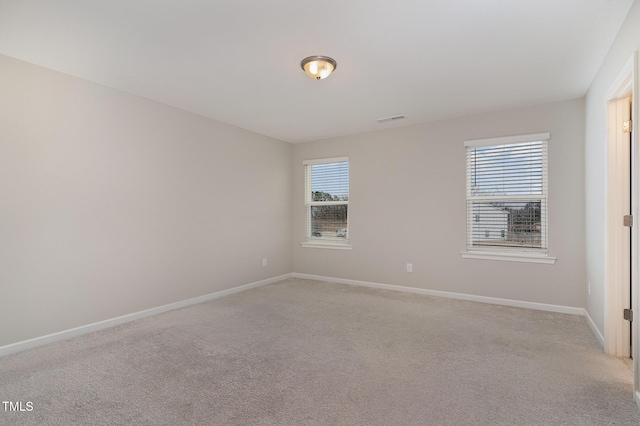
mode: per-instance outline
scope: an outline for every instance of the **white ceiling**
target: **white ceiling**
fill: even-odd
[[[634,0],[327,0],[321,1],[283,0],[0,0],[0,53],[138,95],[289,142],[301,142],[579,97],[585,94]],[[311,55],[329,55],[338,61],[337,69],[328,79],[314,82],[300,69],[300,60]],[[403,114],[408,118],[380,125],[375,119]]]

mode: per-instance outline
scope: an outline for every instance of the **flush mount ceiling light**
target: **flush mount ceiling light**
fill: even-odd
[[[336,69],[337,65],[336,61],[330,57],[324,56],[309,56],[301,61],[301,66],[304,71],[312,78],[318,80],[323,79],[327,77]]]

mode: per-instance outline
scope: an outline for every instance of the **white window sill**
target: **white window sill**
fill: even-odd
[[[352,246],[350,244],[342,242],[336,242],[326,241],[320,242],[312,241],[308,241],[300,244],[305,248],[318,248],[325,249],[348,250],[352,250]]]
[[[469,251],[465,252],[460,252],[463,258],[488,260],[520,262],[550,264],[554,264],[556,260],[556,257],[552,257],[535,253],[524,253],[526,252],[518,253],[496,252],[482,251]]]

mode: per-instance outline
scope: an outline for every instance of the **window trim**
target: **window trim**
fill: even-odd
[[[555,264],[556,257],[528,252],[516,252],[518,253],[504,251],[504,253],[481,250],[470,250],[461,252],[461,257],[469,259],[494,260],[501,261],[523,262],[530,263]]]
[[[466,250],[461,252],[462,258],[476,259],[539,263],[551,264],[555,263],[556,258],[548,255],[548,204],[541,214],[545,215],[544,228],[542,235],[545,249],[523,248],[504,248],[500,249],[492,248],[485,248],[477,247],[472,249],[469,245],[470,232],[469,225],[469,212],[467,211],[465,215],[466,224],[465,229]],[[469,147],[477,147],[523,143],[540,141],[545,142],[546,146],[547,158],[546,169],[544,170],[543,189],[543,195],[539,197],[537,196],[513,196],[514,199],[521,198],[531,199],[534,198],[539,198],[546,203],[548,202],[548,144],[550,137],[550,133],[537,133],[533,134],[529,134],[464,141],[465,151],[465,159],[466,177],[465,186],[467,205],[471,197],[469,185],[470,177],[470,169],[467,163],[466,152]]]
[[[335,157],[303,160],[304,175],[305,203],[305,241],[300,244],[303,248],[318,248],[325,249],[352,250],[349,240],[349,215],[347,206],[347,239],[343,241],[320,240],[312,239],[308,233],[311,229],[310,218],[310,208],[314,205],[345,205],[349,206],[350,196],[348,201],[330,202],[319,202],[310,200],[310,196],[312,189],[311,179],[307,179],[307,166],[334,163],[345,162],[349,163],[349,174],[351,165],[348,156],[341,156]],[[350,186],[350,175],[349,177],[349,188]]]

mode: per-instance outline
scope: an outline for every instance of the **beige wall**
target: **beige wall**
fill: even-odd
[[[584,203],[584,103],[581,99],[422,125],[295,145],[289,144],[0,55],[0,223],[0,281],[4,297],[0,299],[0,321],[11,326],[0,328],[0,346],[293,272],[460,293],[576,307],[585,307],[584,221],[581,209]],[[547,265],[464,259],[459,254],[465,247],[465,140],[550,131],[550,255],[558,257],[556,265]],[[353,251],[301,248],[304,235],[303,159],[349,155],[351,160],[350,235]],[[414,273],[404,271],[407,262],[413,263]],[[262,268],[262,257],[269,258],[269,266]]]
[[[0,55],[0,322],[0,346],[253,282],[290,272],[291,172],[291,148],[289,144]],[[266,268],[261,265],[264,256],[270,261]]]
[[[582,210],[584,202],[584,101],[580,99],[502,112],[295,145],[293,149],[293,271],[300,273],[532,302],[578,307],[585,307],[584,220]],[[558,258],[554,265],[463,259],[459,253],[465,249],[465,140],[533,133],[550,132],[549,153],[549,254]],[[301,248],[305,226],[303,159],[350,156],[350,239],[353,251]],[[406,263],[413,263],[413,273],[406,273]]]
[[[640,3],[635,1],[626,19],[585,98],[585,157],[586,245],[587,282],[591,283],[591,294],[587,300],[587,311],[600,331],[604,335],[605,314],[605,201],[607,124],[606,119],[606,96],[627,61],[640,47]]]

